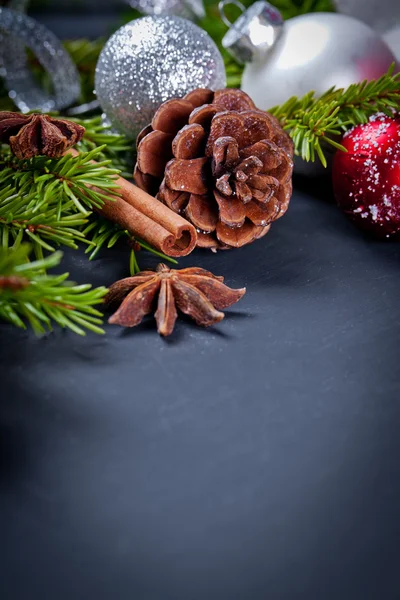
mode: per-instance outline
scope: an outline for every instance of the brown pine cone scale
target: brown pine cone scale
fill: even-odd
[[[214,92],[199,88],[180,99],[170,100],[161,105],[155,114],[151,124],[140,133],[137,140],[138,154],[134,177],[137,185],[186,218],[198,229],[198,246],[214,249],[224,249],[243,246],[265,235],[273,222],[286,212],[292,192],[293,150],[292,142],[275,117],[256,108],[249,96],[240,90],[225,89]]]

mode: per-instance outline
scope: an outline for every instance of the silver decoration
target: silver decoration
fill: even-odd
[[[284,22],[278,10],[267,2],[263,1],[256,2],[247,9],[237,0],[222,0],[219,4],[219,10],[222,18],[225,23],[230,29],[222,40],[222,44],[238,62],[243,64],[254,60],[261,59],[272,49],[282,33]],[[234,4],[242,10],[242,14],[233,25],[225,16],[225,7],[230,4]]]
[[[400,25],[400,0],[334,0],[334,4],[338,12],[360,19],[371,26],[375,30],[381,33],[386,32],[396,24]]]
[[[11,37],[0,29],[0,77],[4,77],[6,73],[3,57],[9,55],[10,53],[14,53],[15,58],[20,64],[26,59],[25,45],[14,37]],[[29,3],[29,0],[10,0],[3,6],[6,8],[21,12],[25,12]]]
[[[384,74],[395,60],[393,53],[376,32],[362,22],[347,16],[333,13],[312,13],[292,18],[285,22],[283,30],[272,51],[245,67],[242,80],[242,89],[250,95],[259,108],[266,109],[282,104],[292,96],[302,96],[312,90],[319,96],[333,86],[346,88],[353,83],[377,78]]]
[[[226,87],[226,77],[224,63],[218,48],[206,32],[191,22],[177,16],[155,17],[148,16],[135,20],[118,30],[109,40],[102,51],[96,69],[95,88],[101,107],[113,125],[120,131],[133,137],[146,125],[151,121],[155,111],[161,103],[171,98],[183,96],[190,91],[199,87],[215,89]]]
[[[0,33],[8,35],[2,46],[1,59],[2,69],[0,73],[3,77],[10,96],[21,111],[39,110],[46,112],[62,109],[72,104],[78,97],[80,93],[80,80],[76,67],[56,36],[41,24],[19,12],[4,8],[0,8]],[[39,86],[28,66],[26,56],[21,44],[31,49],[40,63],[49,75],[53,86],[53,95],[49,94]],[[9,49],[12,41],[12,50]]]
[[[203,0],[125,0],[125,2],[135,9],[146,15],[160,16],[173,15],[177,15],[182,17],[191,19],[196,18],[201,18],[205,16],[205,11],[203,3]]]

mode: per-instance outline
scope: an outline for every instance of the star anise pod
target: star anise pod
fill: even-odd
[[[119,308],[109,319],[109,323],[130,327],[138,325],[146,315],[150,313],[157,306],[155,313],[158,332],[164,336],[170,335],[173,331],[178,314],[177,309],[194,319],[198,325],[207,327],[221,321],[225,315],[221,310],[227,308],[241,299],[246,292],[245,288],[234,290],[223,284],[224,277],[218,277],[203,269],[195,267],[178,270],[169,269],[165,264],[158,264],[156,271],[144,271],[134,276],[118,281],[111,286],[105,300],[110,306],[122,302]]]
[[[64,119],[57,119],[45,114],[36,114],[24,115],[19,112],[0,112],[0,142],[9,144],[14,155],[19,159],[28,159],[39,155],[43,155],[53,158],[61,157],[67,150],[81,140],[85,132],[85,128],[78,124]]]

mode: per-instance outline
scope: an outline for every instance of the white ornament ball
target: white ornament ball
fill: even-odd
[[[245,66],[242,82],[242,89],[251,96],[257,106],[266,110],[276,105],[285,103],[291,96],[302,96],[314,89],[318,97],[333,86],[343,88],[366,79],[376,79],[386,72],[395,58],[388,46],[370,27],[354,18],[334,13],[312,13],[290,19],[285,22],[281,35],[269,53],[265,56]]]
[[[215,43],[205,31],[190,21],[176,16],[153,17],[148,16],[133,21],[119,29],[107,42],[100,55],[96,69],[95,86],[97,97],[104,112],[114,127],[129,136],[135,137],[143,127],[150,123],[155,111],[160,104],[171,98],[181,97],[196,88],[209,88],[215,90],[226,86],[226,77],[223,59]]]

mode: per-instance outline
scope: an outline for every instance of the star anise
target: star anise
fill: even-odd
[[[73,122],[63,119],[57,119],[45,114],[35,114],[25,115],[15,112],[5,112],[0,112],[0,142],[9,144],[14,155],[19,159],[28,159],[38,155],[43,155],[53,158],[61,157],[67,150],[81,140],[85,132],[85,128]]]
[[[203,269],[195,267],[178,270],[169,269],[165,264],[158,264],[156,271],[144,271],[134,276],[118,281],[111,286],[105,300],[110,306],[122,302],[119,308],[109,319],[109,323],[130,327],[138,325],[146,315],[150,313],[157,306],[155,313],[158,332],[164,336],[170,335],[173,331],[178,314],[177,309],[194,319],[198,325],[207,327],[221,321],[225,315],[221,310],[227,308],[241,299],[246,292],[245,288],[234,290],[223,284],[224,277],[218,277]]]

